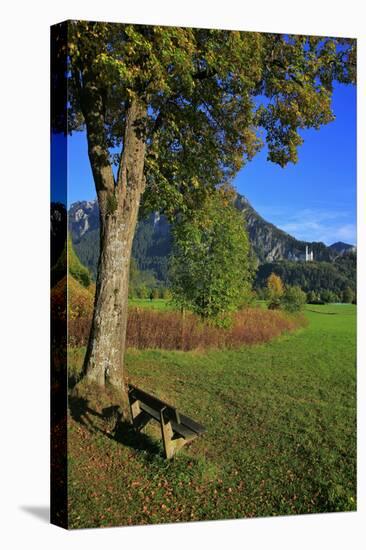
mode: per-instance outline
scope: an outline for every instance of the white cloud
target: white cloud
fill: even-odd
[[[347,224],[338,228],[337,233],[339,240],[346,241],[351,241],[352,244],[356,242],[356,235],[357,231],[356,226],[355,224]]]
[[[264,217],[286,232],[300,240],[313,241],[321,241],[328,245],[338,241],[344,241],[350,244],[356,243],[356,224],[348,221],[353,218],[349,212],[342,210],[311,209],[309,208],[291,212],[283,210],[273,211],[271,216],[270,208],[263,209]]]

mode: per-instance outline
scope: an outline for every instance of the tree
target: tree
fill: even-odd
[[[307,293],[307,303],[311,304],[315,304],[319,302],[320,300],[320,296],[314,291],[312,290]]]
[[[207,198],[203,206],[192,211],[189,216],[182,219],[173,227],[174,243],[170,274],[173,299],[182,308],[191,310],[206,320],[210,320],[218,324],[228,324],[230,320],[230,312],[237,310],[249,297],[251,286],[252,272],[249,251],[249,241],[244,225],[243,217],[233,204],[233,198],[225,191],[218,191]]]
[[[283,260],[273,263],[268,263],[260,265],[256,274],[256,279],[255,283],[256,287],[261,287],[265,286],[269,275],[273,272],[280,277],[285,285],[296,286],[300,286],[304,291],[308,292],[313,291],[318,294],[324,290],[330,290],[339,295],[347,286],[355,290],[356,286],[356,260],[340,262],[338,257],[335,262],[298,262]]]
[[[156,279],[154,275],[151,271],[140,271],[134,258],[131,258],[130,264],[129,283],[129,297],[133,298],[137,296],[141,298],[141,292],[145,298],[152,289],[156,287],[157,283]]]
[[[333,292],[329,290],[325,289],[327,290],[323,290],[320,295],[321,299],[322,302],[326,303],[330,303],[335,301],[335,296]]]
[[[348,287],[343,291],[342,296],[342,302],[347,303],[353,303],[353,302],[355,299],[355,292],[349,287]]]
[[[171,292],[169,288],[164,287],[160,289],[160,298],[166,300],[170,300],[172,297]]]
[[[150,293],[149,292],[149,291],[145,285],[141,285],[137,290],[136,294],[139,299],[147,299]]]
[[[154,26],[113,24],[97,22],[71,21],[54,27],[52,56],[54,61],[52,118],[53,130],[65,130],[64,113],[67,108],[68,122],[67,131],[86,128],[89,157],[97,193],[100,213],[100,250],[93,321],[84,366],[86,379],[103,387],[106,381],[124,392],[123,369],[127,314],[128,280],[132,243],[142,195],[144,212],[155,208],[169,216],[192,209],[217,185],[229,180],[261,147],[258,130],[264,129],[268,148],[268,159],[282,166],[297,160],[297,147],[303,142],[297,130],[310,127],[318,128],[332,120],[331,101],[333,81],[352,82],[355,78],[355,41],[331,38]],[[61,71],[68,76],[68,101],[63,100]],[[117,165],[117,175],[112,171],[113,162]]]
[[[160,295],[158,288],[153,288],[151,291],[150,295],[151,299],[159,299]]]
[[[267,279],[267,295],[268,305],[269,309],[277,309],[280,307],[280,303],[282,296],[284,292],[284,286],[282,281],[280,277],[273,272]]]
[[[282,296],[281,301],[281,307],[285,310],[292,313],[298,312],[303,309],[306,302],[306,296],[305,292],[303,292],[301,288],[297,286],[293,286],[291,287],[287,287]]]

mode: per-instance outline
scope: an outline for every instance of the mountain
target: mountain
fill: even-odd
[[[132,253],[140,270],[152,273],[158,281],[167,281],[168,275],[168,258],[171,248],[171,239],[170,226],[165,217],[156,214],[152,214],[139,222],[136,229]],[[95,279],[99,254],[99,214],[97,200],[79,202],[72,204],[69,210],[69,231],[72,237],[75,250],[83,265],[87,267]]]
[[[260,263],[272,262],[282,260],[292,260],[297,261],[305,259],[305,254],[306,246],[313,251],[314,259],[318,261],[331,261],[336,255],[323,242],[312,242],[300,241],[263,219],[255,210],[244,196],[237,194],[235,205],[243,214],[246,221],[249,237],[253,248],[258,258]]]
[[[339,241],[329,246],[330,249],[336,254],[341,256],[347,254],[351,252],[355,252],[357,248],[353,245],[352,245]]]
[[[320,242],[312,242],[300,241],[263,219],[244,196],[237,194],[235,205],[242,213],[246,223],[251,244],[260,264],[277,262],[285,260],[298,262],[305,259],[306,246],[313,251],[314,260],[324,262],[333,262],[337,257],[350,251],[353,247],[344,243],[337,243],[329,247]],[[138,223],[133,245],[133,255],[140,270],[153,272],[158,281],[167,282],[168,257],[171,249],[171,236],[170,227],[165,217],[157,214],[153,214]],[[99,251],[99,217],[97,200],[92,201],[80,201],[71,205],[68,218],[69,228],[76,251],[82,263],[87,266],[95,278]]]
[[[69,211],[69,229],[72,235],[74,241],[79,241],[87,233],[95,230],[99,230],[99,213],[97,199],[90,201],[79,201],[71,205]]]

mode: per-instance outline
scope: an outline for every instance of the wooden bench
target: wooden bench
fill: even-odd
[[[134,428],[139,431],[152,419],[160,423],[162,436],[166,458],[171,459],[175,453],[184,445],[205,432],[205,428],[201,425],[184,415],[178,412],[176,408],[162,401],[156,397],[140,389],[133,385],[129,385],[129,399],[133,424]]]

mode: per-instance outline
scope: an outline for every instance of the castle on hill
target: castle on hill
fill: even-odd
[[[306,245],[305,256],[305,260],[306,262],[313,261],[314,259],[313,254],[313,250],[311,250],[309,251],[308,245]]]
[[[296,261],[300,261],[310,262],[314,261],[314,255],[313,250],[309,249],[309,245],[306,245],[304,253],[291,253],[290,251],[287,257],[288,260]]]

